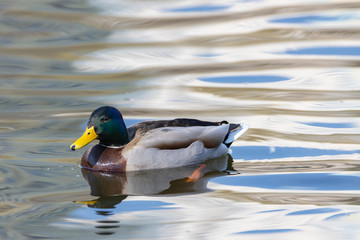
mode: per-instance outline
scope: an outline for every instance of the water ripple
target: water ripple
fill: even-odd
[[[358,121],[360,88],[359,75],[360,4],[357,0],[335,1],[231,1],[195,2],[90,0],[86,1],[30,1],[0,1],[0,147],[1,217],[6,220],[0,229],[0,235],[5,239],[40,238],[96,238],[100,235],[137,239],[150,237],[162,239],[174,238],[197,239],[279,238],[303,239],[318,236],[328,239],[354,239],[358,236],[359,198],[359,158],[360,126]],[[237,122],[244,120],[252,126],[247,133],[232,145],[233,169],[239,174],[231,176],[205,174],[208,178],[184,189],[173,177],[181,173],[169,174],[169,181],[162,181],[166,173],[157,174],[152,192],[147,178],[139,182],[127,175],[128,185],[133,182],[132,194],[154,194],[150,196],[109,196],[96,205],[77,165],[83,152],[72,153],[68,146],[81,132],[91,111],[104,104],[119,107],[129,125],[145,119],[166,119],[178,117],[200,118],[204,120]],[[166,190],[169,183],[176,189]],[[193,169],[180,177],[185,178]]]

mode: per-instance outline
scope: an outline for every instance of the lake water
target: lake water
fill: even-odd
[[[327,239],[360,239],[360,147],[360,4],[358,0],[232,1],[191,1],[35,0],[0,1],[0,239]],[[72,153],[68,146],[82,134],[90,112],[101,105],[111,105],[120,109],[129,125],[143,120],[187,117],[218,121],[247,122],[251,129],[231,146],[232,154],[209,162],[200,179],[194,183],[184,181],[197,166],[164,170],[112,175],[88,172],[79,168],[78,164],[85,148]]]

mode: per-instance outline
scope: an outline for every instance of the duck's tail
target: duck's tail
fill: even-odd
[[[230,147],[231,144],[248,130],[249,126],[244,122],[239,123],[241,124],[230,124],[229,131],[226,137],[225,136],[224,144],[228,147]]]

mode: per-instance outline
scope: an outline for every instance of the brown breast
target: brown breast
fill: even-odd
[[[123,148],[108,148],[104,146],[97,144],[86,151],[82,157],[81,162],[81,167],[94,170],[103,171],[117,171],[126,172],[126,159],[123,157],[122,152]]]

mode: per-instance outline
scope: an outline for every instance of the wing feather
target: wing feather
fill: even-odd
[[[189,146],[196,141],[201,141],[206,148],[213,148],[217,147],[222,144],[228,132],[229,128],[229,124],[225,124],[218,126],[202,126],[180,127],[166,127],[154,129],[150,131],[143,135],[136,145],[148,148],[170,149],[174,149],[185,148]]]

